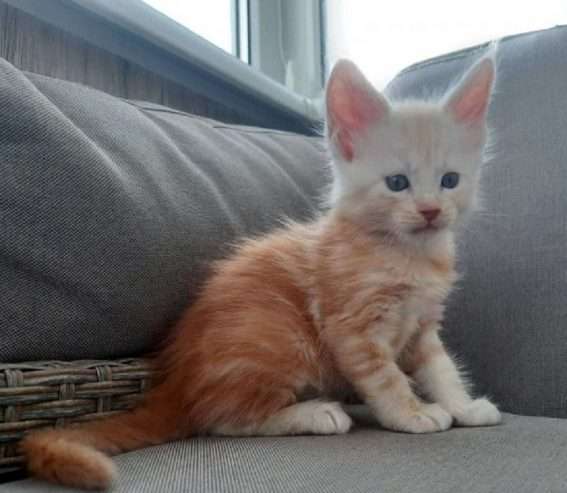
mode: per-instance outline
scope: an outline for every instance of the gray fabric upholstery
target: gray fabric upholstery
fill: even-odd
[[[226,125],[154,105],[123,101],[79,85],[22,73],[0,58],[0,312],[0,362],[51,359],[108,358],[138,354],[156,348],[168,327],[193,297],[205,273],[207,262],[226,253],[229,242],[238,236],[266,231],[284,215],[299,219],[309,216],[316,206],[321,187],[326,182],[325,153],[321,140],[283,132]]]
[[[472,220],[461,241],[461,269],[465,278],[451,300],[447,323],[446,339],[466,363],[479,390],[492,395],[507,411],[522,414],[567,417],[567,257],[565,251],[567,243],[567,67],[566,60],[567,26],[518,36],[501,42],[499,47],[497,84],[489,115],[495,138],[494,155],[483,171],[484,211]],[[469,50],[416,65],[399,75],[387,89],[391,97],[400,98],[439,94],[469,66],[483,50]]]
[[[358,428],[344,436],[317,437],[245,438],[216,438],[196,439],[151,448],[117,457],[121,478],[112,493],[180,492],[209,493],[297,492],[302,493],[461,493],[556,493],[563,492],[567,483],[567,421],[549,418],[536,418],[507,415],[503,426],[480,429],[453,429],[447,432],[428,435],[413,435],[390,433],[371,426]],[[74,491],[31,480],[0,485],[0,493],[49,493]]]
[[[0,360],[56,357],[109,356],[147,350],[163,333],[163,329],[185,304],[204,275],[204,262],[222,254],[224,242],[240,234],[268,229],[282,212],[299,218],[314,208],[318,188],[325,182],[321,142],[288,134],[229,127],[164,109],[127,103],[74,85],[24,75],[2,62],[0,66],[0,221]],[[567,346],[562,330],[567,326],[566,227],[567,196],[563,189],[567,181],[567,101],[565,97],[567,28],[560,28],[513,38],[500,44],[498,88],[489,114],[497,139],[496,151],[484,174],[486,215],[477,216],[463,235],[461,265],[466,277],[449,304],[447,340],[467,364],[480,391],[492,394],[505,409],[519,413],[567,416]],[[200,438],[137,451],[117,458],[121,476],[114,492],[275,492],[488,493],[560,493],[567,483],[567,420],[506,415],[503,426],[481,429],[455,429],[434,435],[409,435],[387,432],[367,424],[342,437]],[[479,55],[473,50],[412,67],[389,86],[390,96],[401,97],[440,93]],[[28,479],[0,486],[0,493],[72,492]]]

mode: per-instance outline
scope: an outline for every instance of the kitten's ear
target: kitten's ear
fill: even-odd
[[[457,86],[449,95],[445,103],[445,108],[453,117],[458,122],[471,125],[477,125],[484,122],[486,115],[495,76],[495,65],[492,55],[482,59],[473,66],[465,75],[461,81]]]
[[[367,80],[354,63],[348,60],[339,60],[334,68],[327,85],[326,94],[327,122],[327,130],[330,140],[335,144],[343,159],[351,162],[355,156],[353,141],[353,136],[366,130],[370,126],[378,122],[386,116],[389,111],[389,104],[384,98]]]

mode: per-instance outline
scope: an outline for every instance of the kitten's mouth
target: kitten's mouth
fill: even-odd
[[[424,226],[422,226],[418,228],[413,229],[412,233],[415,234],[430,234],[439,231],[440,227],[431,223],[429,223]]]

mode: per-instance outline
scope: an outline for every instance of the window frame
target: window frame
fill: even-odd
[[[245,114],[260,116],[268,127],[273,121],[274,128],[278,126],[278,120],[288,121],[285,126],[313,134],[322,115],[320,101],[296,93],[179,24],[140,0],[28,0],[2,0],[13,7],[26,12],[90,43],[169,79],[182,84],[194,91]],[[249,10],[251,0],[244,0]]]
[[[119,25],[187,61],[197,65],[214,76],[222,78],[226,81],[259,97],[304,117],[312,119],[320,117],[319,112],[311,99],[303,97],[254,69],[254,45],[266,41],[265,37],[256,41],[252,39],[250,26],[248,30],[248,40],[252,67],[181,25],[140,0],[69,0],[74,4]],[[263,0],[247,0],[248,12],[251,16],[253,2]],[[263,22],[262,18],[256,22]],[[239,46],[243,40],[239,40]]]

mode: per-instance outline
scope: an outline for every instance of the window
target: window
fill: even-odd
[[[146,4],[231,54],[239,58],[272,79],[284,85],[296,93],[310,97],[318,95],[322,89],[323,82],[321,30],[322,6],[320,0],[206,0],[143,0]]]
[[[446,0],[381,2],[374,0],[327,0],[327,41],[329,66],[342,56],[353,59],[374,83],[382,87],[398,72],[409,65],[426,59],[509,35],[545,28],[567,23],[567,2],[563,0],[542,0],[535,2],[519,2],[515,0],[476,0],[472,2],[458,2],[454,0]]]
[[[229,53],[238,55],[238,41],[236,37],[237,31],[235,6],[239,3],[233,0],[209,0],[205,3],[201,0],[142,0],[147,4],[176,22],[184,26]]]
[[[234,55],[295,93],[311,98],[320,96],[325,77],[338,57],[352,58],[376,85],[382,87],[403,68],[422,60],[508,35],[549,27],[561,23],[567,23],[567,2],[563,0],[544,0],[537,2],[478,0],[467,6],[453,0],[382,2],[373,0],[208,0],[143,0],[148,4],[226,51]]]

